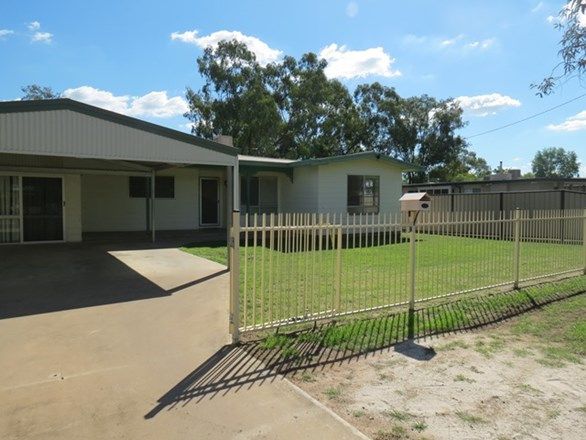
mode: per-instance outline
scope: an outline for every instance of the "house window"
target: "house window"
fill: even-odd
[[[347,198],[348,212],[351,214],[378,213],[379,209],[380,191],[379,176],[368,176],[348,175]]]
[[[255,213],[260,214],[276,213],[278,209],[278,187],[277,178],[272,176],[254,177],[248,177],[242,176],[240,182],[240,194],[241,212],[253,214]]]
[[[129,176],[129,198],[143,198],[150,197],[150,178],[139,176]],[[155,176],[155,198],[175,198],[175,189],[174,176]]]

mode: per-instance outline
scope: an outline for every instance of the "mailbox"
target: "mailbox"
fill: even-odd
[[[431,206],[431,198],[427,193],[423,192],[419,192],[417,193],[406,193],[400,198],[401,206],[401,211],[413,212],[414,211],[426,211],[430,210]]]

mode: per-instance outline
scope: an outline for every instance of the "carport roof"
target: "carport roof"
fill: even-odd
[[[198,147],[207,149],[232,156],[237,156],[238,152],[236,148],[179,131],[132,117],[117,113],[67,98],[61,98],[57,99],[20,101],[8,101],[0,102],[0,114],[58,110],[68,110],[97,118],[136,129],[172,139],[177,141],[189,143]]]

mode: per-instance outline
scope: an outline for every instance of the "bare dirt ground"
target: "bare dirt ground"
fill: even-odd
[[[402,344],[377,353],[319,369],[297,373],[290,379],[366,434],[377,440],[402,439],[583,439],[586,431],[586,370],[583,356],[573,357],[551,345],[543,337],[531,336],[519,331],[517,319],[499,326]],[[584,325],[580,318],[576,325]]]

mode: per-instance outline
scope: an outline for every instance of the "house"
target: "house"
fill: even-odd
[[[301,160],[276,159],[239,155],[240,185],[240,209],[242,213],[295,212],[300,213],[373,214],[395,212],[399,211],[399,200],[401,196],[402,172],[419,169],[414,166],[375,152],[370,151],[332,157]]]
[[[348,212],[354,214],[398,211],[401,192],[401,173],[415,167],[371,152],[322,159],[300,160],[273,159],[238,155],[227,137],[212,141],[68,99],[0,102],[0,243],[64,241],[73,242],[104,232],[146,231],[155,239],[156,231],[199,230],[205,228],[227,228],[233,206],[241,206],[242,212]]]

